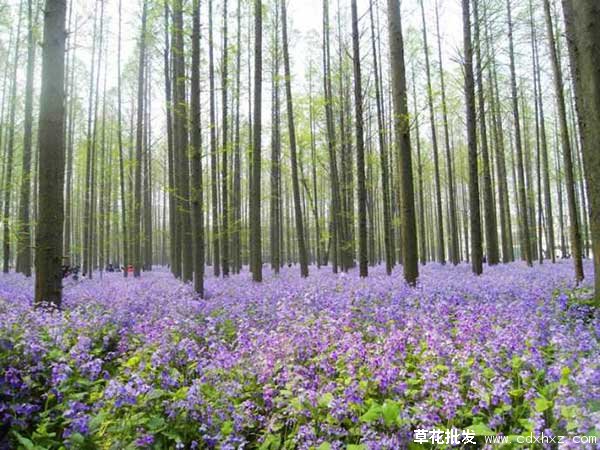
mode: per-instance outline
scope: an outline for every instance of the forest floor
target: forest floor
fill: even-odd
[[[222,279],[207,277],[204,301],[162,267],[137,279],[124,279],[120,273],[97,274],[93,280],[67,281],[62,312],[49,312],[32,309],[33,280],[14,274],[0,276],[0,448],[115,448],[257,448],[348,449],[417,448],[415,429],[472,429],[480,444],[485,434],[520,435],[534,434],[591,435],[600,429],[600,316],[585,305],[590,283],[574,288],[571,261],[527,267],[521,263],[486,267],[481,277],[472,276],[469,265],[421,267],[420,286],[411,289],[403,283],[400,267],[389,278],[382,267],[371,268],[371,275],[363,280],[355,273],[333,275],[329,269],[312,267],[309,279],[300,279],[298,267],[285,268],[278,277],[268,272],[262,284],[253,283],[247,273]],[[593,273],[590,261],[585,263],[586,273]]]

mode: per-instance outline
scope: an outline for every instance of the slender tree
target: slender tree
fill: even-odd
[[[135,177],[134,208],[133,233],[134,240],[133,244],[134,250],[133,258],[134,262],[134,277],[139,277],[141,272],[142,260],[142,252],[141,245],[142,237],[141,233],[142,217],[142,170],[143,138],[144,97],[146,45],[146,30],[147,2],[144,0],[143,5],[142,19],[139,46],[139,52],[137,90],[137,113],[135,157]]]
[[[203,208],[202,144],[201,137],[200,84],[200,0],[193,0],[192,9],[193,24],[192,45],[190,109],[191,117],[190,123],[191,129],[191,169],[192,173],[191,182],[191,197],[193,249],[194,289],[200,296],[204,296],[204,231]]]
[[[261,229],[261,132],[262,123],[261,121],[262,83],[262,0],[254,0],[254,14],[255,18],[254,29],[254,97],[253,130],[252,136],[253,138],[251,168],[250,211],[249,210],[250,234],[250,263],[253,281],[258,282],[262,282],[262,260]]]
[[[577,208],[576,191],[573,168],[572,149],[569,137],[562,74],[556,49],[556,43],[555,39],[549,0],[544,0],[544,10],[546,25],[546,29],[550,51],[550,58],[552,66],[556,100],[560,130],[560,137],[563,159],[563,168],[564,172],[570,223],[570,233],[571,249],[575,270],[575,277],[578,282],[584,279],[584,275],[582,257],[581,233]]]
[[[223,47],[222,70],[222,81],[221,85],[222,95],[222,165],[221,169],[222,179],[222,236],[220,240],[222,253],[222,272],[224,277],[229,275],[230,258],[229,253],[229,214],[228,181],[228,156],[229,152],[228,143],[228,116],[227,101],[228,79],[228,65],[227,16],[227,0],[223,1]]]
[[[360,276],[365,278],[368,274],[367,235],[367,215],[366,206],[367,196],[365,174],[365,168],[363,118],[363,106],[361,72],[360,50],[357,7],[356,0],[351,0],[352,22],[353,60],[354,86],[355,114],[356,153],[357,183],[358,219],[359,262]]]
[[[17,253],[17,270],[27,276],[31,276],[31,235],[30,212],[31,168],[32,142],[33,108],[33,80],[35,60],[35,46],[33,34],[35,25],[34,21],[32,0],[27,0],[28,14],[28,49],[26,83],[25,102],[25,115],[23,145],[22,162],[22,169],[20,193],[19,228],[19,237]]]
[[[296,142],[296,135],[291,87],[291,79],[290,60],[288,46],[287,13],[286,6],[286,0],[281,0],[281,12],[284,68],[285,82],[285,89],[287,102],[287,116],[290,146],[290,158],[292,181],[292,189],[293,193],[296,231],[301,272],[302,277],[308,277],[308,257],[305,242],[303,215],[300,199],[300,190],[298,178],[298,168]]]
[[[515,142],[516,156],[517,159],[516,164],[518,179],[517,191],[518,189],[518,200],[521,206],[521,210],[519,215],[521,224],[521,235],[522,243],[521,248],[523,257],[530,267],[532,264],[532,257],[529,227],[529,217],[527,205],[527,201],[522,143],[521,130],[521,124],[518,101],[514,48],[514,27],[512,17],[511,0],[506,1],[508,21],[509,54],[511,85],[511,95],[513,114]]]
[[[421,13],[422,17],[422,27],[423,43],[426,66],[427,94],[430,119],[434,164],[435,194],[436,201],[435,206],[436,206],[437,242],[436,246],[437,250],[437,258],[440,263],[445,264],[445,244],[442,207],[440,171],[439,166],[439,155],[435,115],[433,100],[433,91],[432,87],[427,32],[423,0],[420,0]]]
[[[480,275],[483,271],[482,264],[482,240],[480,210],[477,150],[476,129],[475,94],[473,67],[473,53],[471,33],[470,0],[462,0],[464,56],[465,92],[467,127],[468,153],[469,177],[469,207],[471,246],[471,256],[472,270],[476,275]]]
[[[388,0],[388,24],[391,66],[392,70],[392,91],[394,110],[394,117],[395,141],[400,156],[399,165],[399,177],[401,181],[401,234],[404,275],[406,282],[412,285],[416,283],[418,276],[418,257],[413,184],[411,151],[408,114],[406,81],[404,57],[404,49],[399,2],[398,0]]]

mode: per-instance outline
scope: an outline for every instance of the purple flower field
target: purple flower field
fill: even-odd
[[[13,274],[0,276],[0,448],[221,448],[380,449],[421,448],[412,441],[415,428],[472,428],[478,436],[494,432],[506,435],[550,433],[592,435],[600,428],[600,319],[585,304],[586,284],[573,291],[571,261],[528,268],[520,263],[487,268],[481,277],[473,277],[467,264],[456,267],[429,264],[422,268],[419,288],[407,288],[398,269],[389,278],[382,267],[373,269],[369,279],[360,279],[356,273],[333,275],[329,269],[313,269],[308,280],[300,279],[297,268],[285,269],[278,278],[267,273],[264,284],[252,284],[247,273],[224,280],[209,277],[206,281],[207,299],[201,300],[163,268],[142,275],[141,280],[125,279],[117,273],[66,284],[63,312],[45,312],[32,309],[32,280]]]

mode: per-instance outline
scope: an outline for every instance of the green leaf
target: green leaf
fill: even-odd
[[[553,404],[544,397],[542,396],[535,399],[535,410],[540,413],[545,411],[549,409],[552,405]]]
[[[400,408],[397,402],[386,400],[381,408],[385,424],[389,426],[395,423],[399,416]]]
[[[233,429],[233,422],[230,420],[224,422],[221,428],[221,434],[224,436],[228,436],[232,433]]]
[[[363,444],[348,444],[346,448],[348,450],[366,450],[367,447]]]
[[[325,408],[329,407],[334,398],[332,393],[328,392],[324,394],[319,398],[318,405]]]
[[[270,434],[268,435],[267,435],[265,439],[259,448],[259,450],[266,450],[277,449],[280,447],[280,443],[281,441],[279,435]]]
[[[509,391],[509,395],[513,397],[519,397],[523,395],[525,391],[522,389],[514,389]]]
[[[381,406],[376,403],[373,403],[367,412],[364,413],[359,419],[363,422],[369,423],[374,421],[380,418],[381,416],[382,411]]]
[[[26,438],[20,434],[16,431],[12,431],[16,437],[20,444],[24,446],[27,450],[32,450],[36,449],[34,444],[30,439]]]
[[[125,362],[124,366],[128,368],[133,368],[137,367],[140,361],[141,360],[139,355],[134,355]]]
[[[532,431],[534,428],[534,424],[528,419],[519,419],[519,423],[523,428],[524,430],[528,431]]]
[[[152,416],[149,420],[147,424],[149,430],[152,431],[156,431],[163,427],[166,423],[164,419],[162,417],[158,416]]]
[[[476,436],[489,436],[497,434],[492,430],[485,424],[480,422],[472,425],[467,428]]]
[[[318,448],[317,446],[317,450],[330,450],[331,448],[331,444],[328,442],[323,442]]]

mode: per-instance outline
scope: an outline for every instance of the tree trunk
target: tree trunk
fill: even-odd
[[[255,41],[254,56],[254,101],[253,124],[252,166],[251,174],[252,174],[250,198],[250,259],[253,282],[262,282],[262,260],[261,229],[261,131],[262,123],[261,119],[262,95],[262,0],[254,0],[255,27],[254,32]]]
[[[514,51],[513,34],[513,26],[511,10],[511,0],[507,0],[508,31],[509,43],[510,72],[511,74],[511,92],[514,124],[515,130],[515,142],[517,162],[516,162],[518,178],[518,195],[521,206],[521,212],[519,216],[521,219],[521,234],[523,254],[525,260],[530,267],[532,264],[532,260],[530,239],[529,226],[529,219],[525,181],[523,155],[521,137],[517,88]]]
[[[6,169],[4,177],[4,194],[3,217],[3,273],[9,273],[11,255],[10,244],[11,236],[9,223],[10,218],[11,195],[13,188],[12,183],[13,161],[15,150],[15,145],[14,140],[16,123],[15,119],[17,99],[17,71],[19,59],[20,37],[21,32],[22,14],[24,0],[21,0],[19,8],[19,14],[14,52],[12,83],[10,98],[10,112],[8,136],[7,144]]]
[[[19,223],[20,233],[17,252],[17,270],[28,277],[31,276],[31,235],[30,212],[31,163],[32,145],[33,105],[33,80],[35,60],[34,26],[32,0],[28,0],[28,50],[26,84],[24,136],[22,160],[22,173],[21,178],[20,201]]]
[[[495,208],[495,202],[492,185],[487,129],[485,118],[485,106],[483,80],[483,69],[479,17],[478,0],[474,0],[474,26],[475,36],[476,64],[479,120],[480,141],[483,166],[483,194],[485,234],[487,261],[489,265],[496,265],[499,261],[499,252],[498,243],[497,222]]]
[[[191,171],[192,169],[191,195],[193,250],[194,289],[202,298],[204,294],[204,233],[203,210],[203,190],[202,157],[200,95],[200,4],[199,0],[193,0],[192,10],[193,20],[192,45],[191,86],[191,97],[190,101],[191,113],[190,124],[192,128],[191,136],[192,142]]]
[[[300,264],[302,277],[308,277],[308,257],[305,243],[304,226],[300,196],[300,189],[299,185],[295,126],[294,122],[291,86],[291,76],[288,46],[287,19],[286,0],[281,0],[281,7],[282,32],[283,48],[283,54],[286,96],[287,100],[287,115],[290,145],[290,155],[292,182],[292,186],[294,202],[295,220],[297,238]]]
[[[575,277],[577,282],[583,280],[584,276],[582,257],[582,253],[581,236],[575,191],[575,184],[573,170],[572,151],[569,137],[563,86],[562,76],[557,53],[551,14],[549,0],[544,0],[544,9],[550,52],[553,73],[555,92],[559,117],[561,147],[562,147],[565,180],[570,223],[570,233],[571,249],[575,271]]]
[[[36,239],[35,276],[35,305],[51,304],[60,308],[62,297],[62,256],[64,207],[63,202],[63,190],[65,158],[64,133],[65,110],[64,105],[64,69],[66,30],[65,31],[66,5],[65,0],[47,0],[44,18],[44,28],[42,58],[42,76],[38,138],[40,145],[39,200],[38,229]]]
[[[428,105],[429,109],[431,130],[431,135],[433,151],[436,207],[437,231],[436,235],[437,239],[437,259],[441,264],[445,264],[445,243],[443,223],[441,192],[441,186],[439,164],[439,155],[437,137],[433,99],[433,92],[432,88],[427,33],[423,0],[420,0],[421,13],[422,17],[422,31],[426,68],[427,90]]]
[[[480,275],[483,271],[482,262],[482,240],[480,210],[478,171],[476,127],[475,94],[473,67],[473,53],[471,35],[470,0],[462,0],[463,26],[464,50],[465,96],[466,106],[467,138],[468,145],[469,179],[469,201],[471,237],[471,258],[472,270],[476,275]]]
[[[600,185],[597,180],[600,175],[600,119],[600,36],[598,32],[600,25],[600,4],[595,0],[562,0],[563,11],[565,18],[567,39],[569,46],[570,58],[572,66],[571,70],[574,81],[579,122],[583,147],[583,158],[589,203],[590,205],[589,218],[594,260],[595,284],[595,305],[600,308]]]
[[[229,150],[228,146],[227,99],[227,92],[228,76],[227,67],[228,63],[227,32],[227,0],[223,0],[223,49],[222,72],[222,84],[221,86],[222,92],[222,160],[221,175],[222,173],[222,232],[221,236],[222,264],[222,272],[224,277],[229,276],[229,219],[228,184],[228,158]]]
[[[401,217],[402,221],[401,232],[404,276],[407,283],[414,285],[418,277],[418,258],[412,168],[412,164],[408,112],[403,40],[401,22],[399,0],[388,0],[388,25],[390,48],[390,57],[392,72],[392,90],[393,94],[395,141],[400,157],[399,163],[400,168],[399,175],[401,186]]]

